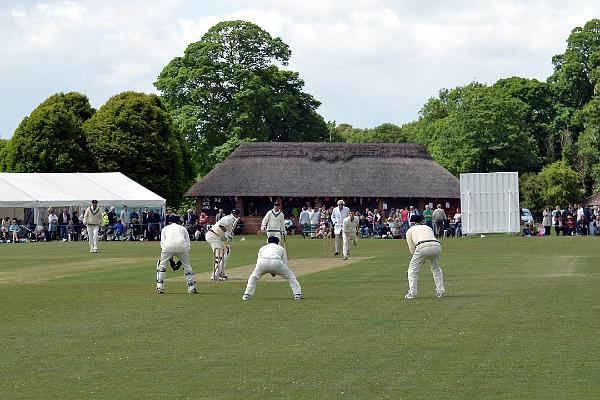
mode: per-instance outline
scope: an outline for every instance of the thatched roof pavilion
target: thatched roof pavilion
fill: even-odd
[[[424,204],[440,202],[449,208],[458,207],[460,195],[460,181],[432,159],[423,146],[412,143],[384,144],[362,144],[302,142],[270,143],[243,143],[226,159],[187,191],[185,197],[195,197],[198,202],[197,209],[214,215],[216,208],[242,208],[242,215],[264,215],[276,198],[282,200],[285,212],[306,205],[332,205],[338,197],[345,199],[349,206],[360,210],[366,207],[382,209],[412,205],[422,208]]]
[[[460,198],[459,180],[432,159],[423,146],[412,143],[384,144],[310,143],[288,143],[244,143],[206,176],[187,191],[185,197],[222,196],[234,196],[345,197]]]

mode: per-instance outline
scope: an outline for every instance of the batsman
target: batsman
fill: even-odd
[[[227,237],[233,237],[234,233],[233,232],[234,230],[240,215],[240,209],[234,208],[229,215],[227,215],[219,219],[208,231],[206,235],[206,240],[211,246],[213,253],[214,266],[211,280],[216,281],[221,281],[227,278],[225,274],[225,269],[231,250],[230,246],[229,246],[224,243]]]

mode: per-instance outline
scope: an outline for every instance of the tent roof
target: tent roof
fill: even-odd
[[[0,173],[0,207],[14,207],[75,206],[90,204],[92,199],[97,199],[100,205],[115,205],[126,204],[130,206],[148,206],[163,207],[166,200],[119,172],[108,172],[106,173]]]

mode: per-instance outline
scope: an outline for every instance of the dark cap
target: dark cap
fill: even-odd
[[[98,202],[98,201],[94,199],[94,201],[93,199],[91,203],[93,203],[97,204]]]
[[[236,215],[240,214],[240,210],[237,208],[233,208],[235,209],[232,209],[231,213]]]
[[[275,236],[269,236],[268,239],[268,243],[280,244],[279,243],[279,238]]]
[[[413,223],[419,223],[423,221],[423,219],[421,215],[417,214],[410,216],[410,222]]]

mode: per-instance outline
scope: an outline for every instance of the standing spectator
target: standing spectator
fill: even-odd
[[[139,212],[139,208],[133,208],[130,214],[130,220],[132,224],[133,222],[133,221],[135,218],[138,222],[139,223],[140,216]]]
[[[555,228],[555,232],[556,236],[559,236],[560,232],[562,229],[562,214],[559,206],[556,206],[555,210],[552,213],[552,221]]]
[[[333,210],[331,215],[331,219],[333,223],[333,230],[335,237],[335,255],[339,255],[340,247],[344,246],[343,245],[343,239],[342,235],[343,225],[343,220],[350,215],[350,209],[345,206],[345,201],[340,199],[337,203],[338,207]]]
[[[550,235],[552,223],[552,212],[549,207],[546,207],[543,212],[543,215],[542,224],[544,227],[545,235]]]
[[[306,207],[302,207],[302,211],[300,212],[299,219],[299,224],[302,230],[302,237],[305,238],[306,236],[306,232],[310,231],[310,215]]]
[[[310,212],[309,213],[309,217],[311,228],[311,230],[313,230],[316,232],[320,222],[320,212],[316,207],[312,207]],[[315,233],[311,233],[311,238],[315,238]]]
[[[202,227],[203,231],[205,232],[209,229],[210,221],[210,220],[207,214],[203,212],[201,212],[199,219],[199,223]]]
[[[111,206],[109,211],[107,215],[108,215],[108,224],[111,226],[109,227],[113,227],[116,222],[117,218],[116,212],[114,206]]]
[[[72,222],[74,226],[76,231],[74,235],[72,236],[72,240],[78,241],[80,236],[81,226],[81,222],[79,218],[78,213],[77,211],[73,211],[71,218],[71,222]]]
[[[122,240],[125,236],[125,226],[120,219],[117,219],[117,221],[113,228],[114,230],[114,235],[112,240]]]
[[[2,219],[2,224],[0,225],[4,228],[6,228],[7,233],[10,226],[11,225],[9,217],[6,217]]]
[[[123,208],[120,213],[120,219],[122,224],[126,227],[128,227],[131,221],[130,213],[127,205],[124,205]]]
[[[218,221],[225,216],[224,210],[223,209],[219,209],[218,212],[215,217],[215,222]]]
[[[56,240],[57,238],[58,216],[55,214],[54,209],[51,208],[49,211],[48,220],[48,228],[49,240]]]
[[[461,212],[459,208],[457,208],[456,212],[453,217],[454,222],[455,236],[459,237],[462,236],[462,216]]]
[[[433,222],[432,224],[433,218],[433,212],[430,205],[426,205],[422,215],[425,223],[427,226],[433,229]]]
[[[78,230],[72,219],[68,222],[67,229],[68,240],[71,241],[77,241],[78,235]]]
[[[432,215],[433,229],[434,232],[438,238],[443,237],[444,229],[444,222],[447,218],[445,212],[440,204],[438,204],[436,210],[434,210]]]
[[[92,200],[91,206],[87,208],[84,214],[83,221],[87,228],[87,233],[89,241],[90,253],[98,253],[97,243],[98,241],[98,233],[100,226],[102,223],[102,214],[98,206],[98,200]]]
[[[67,225],[71,219],[71,217],[69,213],[68,208],[64,207],[62,210],[62,212],[58,217],[58,224],[60,227],[60,237],[63,241],[67,241],[68,239]]]
[[[413,299],[417,296],[418,290],[418,275],[420,267],[428,260],[431,262],[431,269],[436,288],[436,297],[440,298],[444,296],[445,292],[442,268],[439,267],[438,263],[442,248],[440,242],[436,240],[433,231],[430,227],[423,225],[421,216],[414,216],[410,221],[416,223],[407,232],[406,237],[409,250],[412,255],[408,270],[408,277],[409,289],[405,297],[407,299]]]

